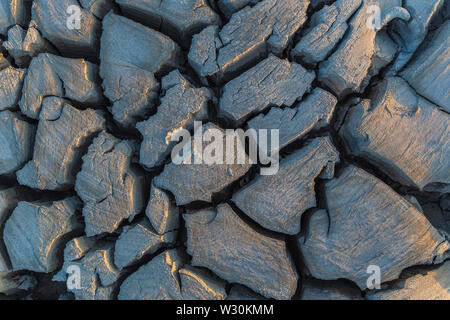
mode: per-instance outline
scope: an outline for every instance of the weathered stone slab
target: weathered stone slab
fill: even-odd
[[[363,0],[363,4],[351,20],[349,24],[349,30],[333,53],[327,60],[320,63],[319,68],[318,78],[322,83],[333,91],[339,98],[354,92],[362,92],[368,85],[371,77],[379,73],[379,71],[394,59],[397,49],[395,44],[383,29],[387,25],[394,19],[399,19],[408,20],[410,17],[406,9],[401,8],[402,0]],[[370,28],[369,24],[373,19],[375,13],[372,6],[378,6],[381,17],[377,27],[376,20]]]
[[[315,181],[329,165],[334,166],[339,160],[339,155],[328,136],[315,139],[302,149],[282,160],[277,175],[258,176],[246,186],[233,195],[233,202],[246,214],[266,229],[293,235],[299,233],[302,214],[308,209],[316,206]]]
[[[272,107],[267,114],[261,114],[251,119],[247,124],[248,128],[258,130],[264,129],[268,130],[279,129],[279,149],[282,149],[291,143],[302,138],[311,131],[321,129],[329,125],[333,116],[335,108],[338,100],[331,93],[319,88],[315,88],[307,98],[303,100],[293,108],[282,108]],[[267,149],[272,150],[272,144],[270,139],[267,143]]]
[[[212,277],[202,270],[190,266],[186,266],[179,270],[180,281],[182,290],[181,291],[182,296],[184,300],[224,300],[227,296],[225,289],[225,282],[221,280]]]
[[[27,0],[2,0],[0,3],[0,34],[6,35],[10,27],[16,25],[20,25],[25,26],[27,19],[27,13],[26,4]]]
[[[340,281],[322,281],[314,279],[303,279],[302,282],[301,296],[301,300],[361,300],[362,296],[360,290],[351,285],[346,282]]]
[[[23,291],[28,291],[32,289],[36,286],[37,282],[36,278],[32,275],[18,274],[2,274],[0,271],[0,293],[8,295],[12,295],[25,292]]]
[[[444,7],[444,0],[431,0],[427,1],[415,0],[405,0],[403,3],[403,7],[409,12],[411,17],[409,21],[397,20],[393,22],[393,26],[394,32],[390,33],[391,37],[399,44],[399,52],[391,68],[390,68],[392,72],[396,73],[402,69],[408,62],[425,38],[428,33],[428,30],[432,21]]]
[[[79,289],[75,285],[71,288],[68,288],[68,291],[72,292],[77,300],[113,300],[113,295],[118,286],[117,281],[123,272],[117,268],[113,263],[114,247],[112,243],[106,243],[98,248],[89,250],[80,260],[72,260],[69,256],[65,255],[65,261],[63,267],[59,273],[54,276],[53,281],[59,281],[66,282],[67,275],[71,275],[77,267],[80,272],[80,278]],[[65,254],[71,251],[66,250]],[[69,283],[71,283],[69,278]]]
[[[0,175],[11,174],[22,167],[26,162],[30,160],[33,152],[33,143],[36,130],[36,126],[25,121],[18,115],[7,110],[0,112]]]
[[[126,279],[121,286],[118,300],[222,300],[226,298],[225,283],[201,270],[190,266],[183,266],[183,260],[179,252],[175,248],[161,253]]]
[[[205,60],[212,67],[204,70],[194,67],[201,77],[208,76],[212,77],[217,81],[231,79],[240,72],[253,65],[270,52],[279,55],[288,45],[294,35],[307,19],[306,11],[309,4],[309,0],[263,0],[252,7],[247,6],[233,15],[228,23],[223,27],[214,39],[208,32],[194,38],[191,48],[192,54],[200,54],[193,66]],[[216,47],[216,51],[211,49]]]
[[[184,47],[188,47],[191,39],[192,35],[207,26],[220,23],[220,18],[209,6],[208,1],[204,0],[186,0],[182,1],[172,0],[116,0],[125,15],[129,16],[166,34],[172,37]]]
[[[0,70],[2,70],[10,66],[11,65],[9,60],[5,57],[3,52],[1,52],[2,51],[2,47],[0,45],[0,66]]]
[[[179,226],[179,209],[176,205],[172,203],[167,193],[160,189],[156,187],[152,183],[150,194],[150,200],[146,209],[146,215],[155,231],[160,235],[163,235],[168,232],[177,230]]]
[[[9,188],[5,189],[0,189],[0,230],[4,230],[3,229],[4,224],[19,201],[19,190],[16,188]],[[3,235],[0,231],[0,278],[2,273],[5,275],[12,269],[10,261],[3,240]]]
[[[75,198],[69,198],[64,200],[47,203],[38,203],[20,202],[6,223],[3,237],[12,265],[14,271],[25,270],[49,273],[55,271],[59,263],[59,259],[58,252],[73,232],[78,231],[83,227],[75,215],[80,202]]]
[[[150,169],[162,165],[173,148],[178,143],[170,140],[173,134],[182,129],[190,131],[194,130],[194,121],[208,120],[208,102],[213,99],[213,94],[206,88],[195,88],[191,84],[177,69],[162,79],[162,89],[165,90],[165,94],[161,99],[161,103],[157,109],[157,113],[145,121],[138,123],[136,127],[143,136],[143,140],[140,150],[140,163],[146,168]]]
[[[207,267],[220,277],[232,283],[240,283],[267,297],[279,299],[290,299],[295,293],[298,277],[284,241],[266,236],[254,230],[238,217],[231,207],[227,204],[223,204],[212,210],[207,209],[191,214],[184,215],[188,235],[187,246],[187,251],[192,257],[192,265],[196,266]]]
[[[450,33],[450,21],[446,21],[435,33],[425,49],[418,54],[408,65],[407,68],[402,71],[401,76],[414,88],[417,93],[426,98],[440,107],[448,113],[450,113],[450,97],[448,90],[450,83],[450,73],[448,69],[450,62],[450,40],[448,36]]]
[[[88,153],[83,158],[83,165],[76,178],[75,190],[84,203],[83,214],[86,225],[86,235],[92,236],[104,233],[113,233],[126,218],[130,221],[143,209],[143,178],[135,168],[131,166],[131,160],[138,146],[133,141],[120,140],[108,133],[102,131],[89,147]]]
[[[362,0],[338,0],[329,6],[325,6],[311,17],[311,24],[309,28],[303,32],[304,36],[300,40],[292,52],[293,55],[300,58],[302,62],[310,64],[315,64],[326,59],[327,57],[345,34],[348,28],[347,22],[356,10],[360,7]]]
[[[436,106],[417,96],[404,80],[395,77],[386,79],[373,91],[371,100],[364,100],[359,104],[349,110],[344,125],[340,128],[339,133],[344,139],[345,146],[350,153],[368,160],[383,170],[393,178],[405,185],[415,186],[420,189],[448,192],[450,180],[450,165],[447,160],[450,156],[450,119],[448,114],[439,110]]]
[[[35,23],[38,30],[42,33],[43,37],[50,41],[59,51],[62,55],[72,57],[88,57],[95,58],[98,54],[99,44],[99,40],[101,32],[101,23],[92,13],[80,6],[80,2],[76,0],[35,0],[32,6],[32,18]],[[76,20],[79,16],[79,21]]]
[[[73,59],[65,58],[49,54],[40,54],[35,58],[33,58],[24,81],[22,98],[19,103],[22,112],[29,117],[35,119],[39,119],[43,99],[49,96],[53,96],[70,99],[85,106],[94,107],[102,105],[103,101],[103,95],[98,76],[98,66],[90,62],[83,59]]]
[[[0,88],[0,111],[11,108],[15,107],[19,101],[20,97],[26,70],[22,69],[17,69],[10,66],[0,71],[0,82],[2,85]]]
[[[164,252],[160,254],[145,265],[141,267],[122,283],[118,297],[119,300],[182,300],[181,289],[178,279],[178,270],[182,267],[183,261],[175,249]]]
[[[105,127],[105,121],[100,112],[89,109],[80,111],[67,104],[60,109],[60,116],[56,119],[47,120],[45,119],[40,119],[36,136],[34,152],[32,160],[26,164],[24,168],[17,172],[17,178],[20,184],[42,190],[67,190],[73,187],[75,180],[75,174],[74,169],[81,164],[81,150],[86,147],[92,137],[99,132]]]
[[[145,219],[133,225],[124,227],[124,228],[118,240],[116,241],[114,253],[114,262],[117,267],[121,269],[129,266],[138,262],[143,256],[155,253],[157,250],[174,242],[176,234],[176,232],[167,232],[162,235],[157,234],[152,228],[146,217]]]
[[[317,211],[311,216],[307,234],[298,239],[305,264],[314,278],[325,280],[347,279],[356,283],[362,290],[366,289],[369,276],[367,272],[369,266],[379,266],[381,271],[381,282],[387,282],[398,278],[403,269],[416,265],[438,263],[448,257],[450,245],[443,237],[411,203],[397,194],[386,184],[357,167],[349,166],[342,171],[339,177],[327,183],[325,188],[328,212],[324,210]]]
[[[80,259],[84,257],[95,245],[95,240],[85,236],[75,238],[69,241],[66,245],[64,252],[64,257],[65,261],[75,261]]]
[[[13,57],[16,64],[24,68],[30,62],[31,58],[36,57],[40,53],[46,52],[54,54],[56,53],[51,44],[47,40],[43,39],[41,35],[34,25],[30,24],[29,28],[25,31],[19,24],[8,30],[8,40],[3,43],[4,47],[7,49],[9,54]]]
[[[408,278],[396,281],[392,285],[392,287],[379,291],[369,291],[365,298],[369,300],[450,300],[450,280],[449,276],[450,272],[450,260],[435,269],[431,270],[424,270],[417,274]]]
[[[253,5],[259,2],[261,0],[217,0],[217,4],[221,12],[228,18],[229,18],[236,12],[248,5]]]
[[[166,165],[163,172],[158,176],[154,178],[153,183],[156,187],[170,191],[175,197],[177,205],[184,205],[196,201],[211,202],[213,195],[222,191],[228,186],[246,174],[251,166],[249,159],[246,154],[242,165],[238,163],[238,152],[234,153],[233,164],[226,164],[225,151],[222,164],[210,163],[202,161],[200,165],[195,163],[195,158],[192,164],[186,163],[176,164],[172,162]],[[198,128],[195,132],[202,132],[203,136],[210,135],[214,137],[218,140],[222,139],[223,145],[227,144],[224,130],[211,123],[206,123],[202,128]],[[195,136],[192,140],[192,154],[196,154]],[[241,144],[234,139],[234,147],[237,146],[238,150],[243,151]],[[207,143],[203,142],[203,149],[206,152]]]
[[[105,91],[105,95],[113,104],[111,111],[116,121],[127,127],[132,126],[154,108],[154,102],[158,98],[159,84],[155,78],[153,73],[164,73],[169,70],[176,67],[179,61],[179,46],[166,36],[158,32],[133,21],[110,12],[103,20],[103,31],[101,39],[100,63],[100,75],[103,80],[103,87]]]
[[[290,106],[302,98],[303,95],[310,90],[311,84],[315,77],[314,72],[307,70],[300,65],[286,60],[282,60],[271,54],[269,57],[258,64],[238,77],[229,82],[224,86],[219,107],[219,116],[223,118],[231,120],[239,125],[255,113],[261,112],[271,106]]]

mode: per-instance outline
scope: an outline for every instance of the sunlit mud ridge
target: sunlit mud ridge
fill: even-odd
[[[145,299],[184,300],[285,300],[450,299],[450,68],[450,8],[447,0],[39,0],[0,0],[0,299],[123,300]]]

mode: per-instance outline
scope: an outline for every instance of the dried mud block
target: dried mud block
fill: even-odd
[[[35,0],[32,6],[32,18],[43,37],[51,42],[59,51],[62,55],[72,57],[78,57],[95,58],[98,54],[100,34],[101,34],[101,22],[92,13],[80,6],[80,2],[76,0]]]
[[[139,119],[143,119],[149,111],[153,110],[155,101],[157,99],[160,86],[154,75],[156,73],[164,73],[178,65],[180,52],[178,45],[166,36],[158,32],[133,21],[110,12],[103,20],[103,31],[101,39],[100,62],[100,75],[103,80],[103,87],[105,91],[105,95],[113,104],[110,110],[117,122],[126,127],[133,127]]]
[[[79,1],[83,8],[87,10],[95,16],[100,19],[103,19],[106,14],[111,10],[113,10],[117,7],[114,1],[115,0],[79,0]]]
[[[367,86],[372,76],[376,75],[384,67],[394,59],[397,49],[395,44],[383,28],[389,24],[393,19],[400,19],[407,20],[410,18],[409,13],[405,9],[401,7],[402,0],[363,0],[363,4],[357,12],[349,22],[349,29],[336,49],[329,58],[319,64],[319,69],[318,78],[321,83],[329,88],[340,98],[351,93],[361,93]],[[375,14],[373,9],[377,7],[380,11],[380,25],[376,25],[377,18],[371,26],[370,24]]]
[[[212,153],[215,146],[219,155],[221,147],[214,143],[208,145],[204,140],[203,145],[204,154],[200,151],[195,142],[197,138],[193,135],[191,151],[192,156],[191,163],[187,163],[183,162],[179,164],[174,163],[173,161],[165,166],[163,172],[153,180],[153,184],[157,187],[161,189],[170,191],[175,197],[177,205],[184,205],[196,201],[212,202],[213,195],[222,191],[228,186],[246,174],[251,166],[250,162],[239,142],[233,139],[234,148],[237,146],[238,151],[234,153],[232,164],[228,164],[223,151],[223,159],[213,159],[218,161],[210,164],[202,159],[203,155],[210,152]],[[196,133],[202,133],[203,137],[214,137],[214,141],[222,141],[222,149],[226,142],[226,136],[224,130],[211,123],[207,123],[201,128],[196,128]],[[244,153],[243,165],[238,163],[239,150]],[[197,158],[200,158],[201,163],[196,163]],[[183,141],[184,145],[192,141]],[[183,155],[185,161],[187,155]],[[216,164],[221,160],[222,164]],[[204,139],[200,138],[200,142]]]
[[[315,181],[328,166],[334,166],[339,160],[339,155],[328,136],[312,140],[308,145],[281,161],[278,173],[274,175],[259,176],[253,180],[246,186],[234,194],[232,200],[242,211],[266,229],[293,235],[300,232],[302,214],[307,210],[316,206]]]
[[[348,29],[347,22],[356,10],[360,7],[362,0],[338,0],[329,6],[325,5],[321,10],[313,14],[311,18],[311,26],[303,32],[304,35],[293,50],[292,54],[296,57],[300,58],[302,62],[310,64],[315,64],[326,59],[345,34]]]
[[[118,285],[118,281],[123,272],[114,265],[114,245],[111,243],[105,243],[98,247],[88,250],[81,258],[75,259],[69,257],[67,253],[72,251],[66,248],[65,255],[65,261],[62,269],[54,276],[53,281],[59,281],[66,282],[66,277],[69,286],[68,291],[72,292],[77,300],[110,300],[114,299],[114,293],[117,289]],[[70,277],[75,275],[79,275],[79,283]]]
[[[206,61],[213,66],[215,60],[218,67],[217,73],[208,72],[207,76],[214,76],[216,80],[229,79],[255,63],[270,52],[275,54],[280,55],[290,42],[294,35],[307,20],[306,10],[309,4],[309,0],[263,0],[252,7],[248,6],[233,14],[230,20],[218,33],[214,39],[210,36],[200,36],[192,40],[193,54],[200,54],[199,61]],[[207,48],[216,48],[216,52]],[[201,71],[198,76],[203,77]],[[204,51],[197,48],[205,48]]]
[[[2,0],[0,3],[0,34],[6,35],[9,29],[15,25],[20,25],[25,26],[27,22],[28,17],[26,4],[29,0]]]
[[[12,265],[14,271],[27,270],[37,272],[43,272],[50,273],[57,269],[59,262],[59,258],[58,254],[72,233],[82,230],[82,226],[76,215],[79,204],[77,198],[68,198],[68,199],[46,203],[42,202],[31,203],[27,202],[20,202],[7,221],[5,225],[3,237]]]
[[[157,109],[157,113],[145,121],[138,123],[136,127],[143,136],[143,140],[140,150],[140,162],[146,169],[151,169],[162,165],[170,154],[172,149],[177,143],[171,140],[172,135],[178,131],[184,129],[190,131],[194,130],[194,121],[208,120],[208,104],[213,98],[212,92],[206,88],[195,88],[191,84],[177,69],[162,79],[162,89],[165,90],[165,95],[161,99],[161,103]]]
[[[30,160],[33,153],[33,143],[36,130],[36,126],[25,121],[18,115],[7,110],[0,112],[0,175],[5,175],[12,174]]]
[[[286,60],[282,60],[271,54],[269,57],[258,64],[238,77],[229,82],[224,86],[219,107],[219,117],[233,121],[236,125],[240,125],[252,115],[263,111],[272,106],[292,106],[296,101],[301,99],[304,94],[310,90],[311,84],[315,77],[314,72],[307,70],[300,65]]]
[[[247,126],[249,129],[262,130],[271,130],[275,129],[279,130],[279,145],[278,149],[280,150],[287,146],[291,143],[302,138],[311,131],[321,129],[330,125],[335,109],[337,102],[336,97],[330,93],[320,88],[315,88],[312,93],[299,103],[293,108],[282,108],[272,107],[267,114],[261,114],[248,121]],[[276,150],[275,146],[272,147],[271,140],[267,142],[267,150]]]
[[[176,232],[167,232],[162,235],[156,233],[146,218],[143,220],[130,226],[125,226],[118,240],[116,241],[114,253],[114,262],[117,267],[121,269],[137,263],[142,258],[146,255],[152,254],[164,246],[167,246],[174,242],[176,236]]]
[[[91,138],[105,128],[105,121],[100,112],[89,109],[82,111],[78,110],[67,104],[60,108],[59,118],[49,120],[45,119],[40,119],[38,127],[35,142],[35,146],[32,160],[25,165],[24,168],[17,172],[17,178],[20,184],[42,190],[67,190],[72,188],[75,182],[75,169],[81,165],[81,155],[84,149],[87,148]]]
[[[24,67],[30,62],[31,58],[36,57],[40,53],[48,52],[49,53],[55,54],[56,52],[51,44],[47,40],[43,39],[39,31],[35,28],[33,24],[30,24],[29,28],[25,30],[19,25],[12,27],[8,32],[8,41],[3,42],[3,46],[7,49],[9,54],[13,57],[16,64],[22,67]]]
[[[427,1],[417,0],[405,0],[403,3],[403,7],[409,12],[411,17],[409,21],[398,20],[394,21],[392,26],[393,32],[390,32],[390,36],[399,44],[399,52],[390,70],[395,73],[401,70],[405,66],[427,36],[430,25],[433,20],[444,7],[444,0],[431,0]]]
[[[23,83],[26,72],[26,69],[17,69],[10,66],[0,71],[0,82],[2,85],[0,88],[0,111],[12,108],[16,106],[21,96]]]
[[[227,297],[227,300],[267,300],[267,299],[257,294],[253,291],[246,287],[238,284],[233,284],[231,287],[230,292]]]
[[[35,277],[31,275],[19,274],[5,274],[0,272],[0,293],[8,295],[12,295],[25,292],[23,291],[28,291],[32,289],[37,285],[37,281]]]
[[[207,26],[220,23],[220,17],[210,8],[207,0],[185,0],[181,1],[175,0],[116,0],[124,14],[133,18],[144,24],[148,25],[172,37],[185,48],[189,46],[192,35]]]
[[[108,133],[102,131],[93,141],[89,148],[88,152],[83,158],[83,165],[76,178],[75,190],[84,203],[83,214],[86,225],[85,231],[88,236],[98,235],[104,233],[111,233],[117,229],[124,220],[132,220],[143,208],[143,178],[131,164],[132,158],[137,148],[135,142],[124,140],[120,140]]]
[[[450,156],[450,119],[448,114],[440,110],[434,105],[419,97],[415,93],[403,79],[394,77],[395,78],[387,78],[373,91],[371,100],[365,100],[349,110],[344,125],[340,128],[339,133],[344,139],[344,145],[351,154],[368,160],[404,185],[415,186],[421,190],[448,192],[450,180],[450,164],[448,160]]]
[[[168,194],[162,190],[156,187],[152,183],[150,194],[150,199],[148,205],[146,209],[146,215],[155,231],[160,235],[163,235],[168,232],[176,230],[179,228],[179,208],[174,204],[171,201]]]
[[[413,276],[400,280],[394,282],[390,288],[378,291],[369,291],[365,297],[369,300],[450,300],[450,281],[449,277],[450,271],[450,261],[446,261],[440,266],[432,270],[424,270]]]
[[[103,103],[103,95],[98,75],[98,66],[90,62],[83,59],[75,59],[65,58],[46,53],[40,54],[31,61],[27,74],[24,81],[22,98],[19,102],[20,110],[27,116],[34,119],[39,119],[43,99],[50,96],[54,96],[63,98],[67,98],[82,105],[93,107],[101,106]]]
[[[227,296],[225,289],[225,281],[212,277],[202,270],[190,266],[186,266],[179,270],[180,281],[182,290],[181,293],[184,300],[224,300]]]
[[[192,265],[208,268],[220,277],[232,283],[240,283],[267,297],[278,299],[291,299],[296,290],[298,277],[291,258],[288,252],[284,241],[266,236],[254,230],[238,217],[231,207],[227,204],[222,204],[213,210],[205,209],[192,214],[184,215],[188,235],[187,246],[187,251],[192,257]]]
[[[327,183],[325,189],[328,212],[324,210],[317,211],[311,216],[307,233],[299,239],[300,248],[306,265],[313,277],[324,280],[348,279],[354,282],[363,290],[367,288],[370,275],[369,266],[379,266],[381,282],[386,282],[397,279],[403,270],[414,265],[440,263],[449,255],[450,244],[409,201],[403,198],[381,181],[357,167],[349,166],[342,171],[339,177]]]
[[[450,39],[448,36],[450,33],[450,21],[446,21],[433,35],[427,47],[416,56],[400,74],[415,90],[419,94],[437,105],[448,113],[450,113],[450,97],[448,90],[450,83],[450,73],[448,69],[450,62]]]

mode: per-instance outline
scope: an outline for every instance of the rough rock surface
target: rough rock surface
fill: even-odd
[[[173,134],[182,129],[190,131],[194,130],[194,121],[208,120],[208,103],[213,97],[212,93],[206,88],[194,88],[186,78],[184,78],[177,69],[162,79],[162,89],[165,90],[165,94],[161,99],[161,103],[157,109],[157,113],[145,121],[139,123],[135,126],[143,136],[143,140],[140,151],[140,163],[146,168],[151,169],[163,164],[173,147],[177,142],[170,140]]]
[[[293,50],[293,55],[300,58],[304,63],[313,64],[324,61],[345,34],[348,28],[347,21],[360,6],[363,0],[339,0],[328,6],[326,5],[311,17],[311,25],[308,29],[304,31],[304,35]]]
[[[351,20],[349,24],[349,30],[340,43],[337,48],[328,59],[320,63],[318,77],[320,82],[332,90],[338,97],[342,97],[353,92],[363,92],[369,83],[370,78],[374,75],[378,74],[380,70],[394,59],[396,51],[396,45],[383,29],[388,24],[394,19],[399,19],[408,20],[410,17],[406,9],[401,7],[402,0],[363,0],[363,4]],[[377,6],[380,11],[381,18],[380,25],[376,26],[376,21],[372,24],[372,28],[367,26],[374,13],[370,6]]]
[[[0,111],[12,108],[16,106],[20,98],[23,82],[26,70],[22,69],[17,69],[10,66],[0,71],[0,82],[2,85],[0,88]]]
[[[364,100],[359,104],[349,110],[344,124],[339,132],[344,139],[345,145],[350,153],[368,160],[385,171],[398,181],[406,185],[411,185],[423,189],[448,192],[450,180],[450,164],[447,160],[450,156],[450,120],[449,115],[416,94],[402,78],[387,78],[373,91],[371,100]]]
[[[25,26],[27,18],[26,5],[27,0],[2,0],[0,3],[0,34],[6,35],[10,27],[12,27],[15,25],[20,25]]]
[[[130,16],[147,25],[166,34],[168,34],[185,47],[189,46],[192,35],[205,27],[212,24],[218,24],[220,20],[219,16],[210,8],[207,0],[182,0],[184,1],[172,0],[116,0],[125,15]]]
[[[398,72],[405,66],[421,44],[426,36],[431,23],[444,8],[444,0],[431,0],[427,1],[415,0],[405,0],[403,3],[404,8],[408,11],[411,17],[409,21],[397,20],[392,23],[395,31],[390,33],[391,37],[398,43],[400,52],[398,54],[391,69],[394,72]]]
[[[80,2],[76,0],[34,0],[32,7],[32,19],[36,24],[36,28],[41,32],[42,36],[51,42],[63,55],[71,57],[94,57],[98,54],[99,44],[99,36],[101,28],[101,22],[91,13],[80,6]]]
[[[91,107],[100,106],[103,102],[103,97],[101,88],[99,84],[98,71],[98,66],[90,62],[83,59],[73,59],[61,57],[45,53],[33,58],[24,81],[22,98],[19,103],[21,111],[27,116],[34,119],[39,119],[39,114],[41,110],[43,99],[50,96],[54,96],[69,99],[80,104]]]
[[[26,270],[37,272],[45,272],[49,273],[55,271],[59,263],[59,252],[67,239],[72,233],[83,227],[78,220],[76,213],[80,202],[75,198],[69,198],[64,200],[45,203],[38,202],[34,203],[26,202],[20,202],[7,221],[5,225],[3,238],[12,264],[13,271]]]
[[[258,64],[238,77],[229,82],[224,86],[219,107],[219,116],[232,121],[238,125],[241,124],[253,114],[263,111],[270,106],[292,106],[296,101],[301,99],[304,94],[310,90],[311,84],[315,77],[314,72],[307,70],[300,65],[286,60],[282,60],[271,54],[269,57]]]
[[[253,180],[246,186],[233,195],[233,202],[246,214],[266,229],[288,234],[298,234],[300,230],[301,215],[308,209],[316,206],[315,181],[328,166],[334,167],[335,163],[339,161],[339,155],[328,136],[315,139],[299,151],[281,160],[279,172],[275,175],[259,176]]]
[[[132,141],[122,141],[105,132],[101,132],[94,140],[90,146],[88,152],[83,158],[83,165],[76,178],[75,190],[84,203],[83,214],[86,225],[86,235],[91,236],[114,232],[125,219],[131,220],[143,209],[143,178],[131,164],[132,157],[137,147]]]
[[[25,121],[18,115],[7,110],[0,112],[0,175],[11,174],[22,167],[31,158],[33,151],[33,144],[36,126]]]
[[[167,193],[151,184],[150,199],[148,205],[146,209],[146,214],[153,228],[159,235],[163,235],[168,232],[176,230],[179,228],[179,210],[177,206],[172,203]]]
[[[248,6],[232,15],[231,19],[220,31],[218,35],[215,39],[201,37],[197,38],[198,44],[194,41],[193,45],[210,47],[215,46],[217,49],[217,58],[218,72],[214,75],[220,79],[224,77],[228,78],[247,67],[252,65],[269,52],[280,54],[286,48],[296,32],[305,22],[307,18],[306,11],[309,4],[309,0],[264,0],[252,7]],[[204,61],[209,60],[213,61],[214,57],[210,57],[205,55],[211,52],[215,55],[215,52],[208,50],[203,52],[202,57]]]
[[[177,65],[179,57],[179,46],[165,35],[126,18],[110,13],[103,19],[103,31],[101,39],[100,63],[100,75],[103,81],[104,94],[113,104],[110,110],[114,116],[115,120],[124,126],[131,126],[153,109],[155,100],[158,96],[159,84],[155,78],[154,73],[163,73]]]
[[[365,299],[374,300],[450,300],[450,280],[448,276],[450,273],[450,261],[447,261],[437,268],[428,271],[424,270],[417,274],[408,278],[400,280],[394,282],[392,288],[368,293]]]
[[[239,151],[234,154],[234,164],[226,164],[225,153],[221,164],[208,164],[203,161],[199,164],[195,163],[196,154],[202,150],[197,151],[194,137],[191,148],[194,160],[192,164],[185,163],[177,164],[172,162],[166,165],[162,173],[153,180],[154,185],[159,188],[170,191],[175,197],[177,205],[184,205],[196,201],[212,202],[213,195],[222,191],[228,186],[246,174],[251,166],[249,159],[246,155],[242,164],[238,164],[238,157]],[[202,132],[204,136],[210,133],[213,137],[214,131],[218,136],[214,138],[222,141],[226,145],[226,139],[224,130],[211,123],[206,123],[202,128],[198,128],[195,132]],[[234,146],[239,150],[240,142],[234,140]],[[204,141],[202,149],[206,151],[206,144]],[[200,154],[199,158],[203,157]]]
[[[13,57],[16,64],[22,67],[26,66],[30,61],[34,57],[41,53],[46,52],[55,54],[56,52],[48,41],[42,38],[42,37],[38,30],[31,24],[26,32],[21,26],[17,25],[8,30],[8,41],[3,42],[3,45],[7,50],[9,54]]]
[[[405,70],[402,71],[401,75],[415,90],[419,94],[440,107],[448,113],[450,113],[450,97],[448,90],[450,83],[450,72],[448,69],[450,62],[450,40],[448,36],[450,33],[450,21],[447,21],[435,32],[426,49],[420,52],[408,65]]]
[[[153,231],[151,226],[146,217],[144,220],[133,225],[124,227],[120,237],[116,242],[114,253],[114,262],[117,267],[121,269],[129,266],[139,261],[143,256],[152,254],[162,247],[171,244],[175,239],[176,233],[169,231],[162,235],[160,235]]]
[[[322,210],[316,212],[310,217],[309,227],[306,235],[299,238],[299,242],[305,263],[314,278],[326,280],[347,279],[354,281],[362,290],[367,289],[368,267],[372,265],[379,266],[381,271],[381,281],[385,282],[397,279],[402,271],[410,266],[440,262],[448,256],[450,244],[410,202],[400,196],[383,182],[367,173],[363,170],[353,166],[345,167],[339,177],[327,183],[325,189],[328,211]]]
[[[265,296],[278,299],[289,299],[294,295],[297,285],[298,276],[284,241],[266,236],[254,230],[238,217],[231,207],[227,204],[221,204],[215,209],[205,209],[192,214],[187,214],[183,216],[185,220],[188,234],[187,251],[192,257],[191,263],[195,266],[207,267],[220,277],[232,283],[236,282],[243,284]]]
[[[217,4],[222,13],[229,19],[232,15],[234,13],[249,5],[253,5],[259,2],[261,0],[217,0]]]
[[[78,110],[67,104],[65,104],[60,108],[58,117],[50,119],[40,119],[36,135],[33,159],[24,166],[17,174],[18,182],[23,185],[42,190],[66,190],[72,188],[75,182],[74,168],[81,164],[81,150],[87,146],[91,138],[105,127],[105,121],[100,112],[89,109],[82,111]]]
[[[179,300],[183,299],[192,300],[204,299],[213,300],[223,300],[226,296],[224,283],[195,268],[188,266],[183,267],[183,259],[175,249],[171,249],[160,254],[145,265],[141,267],[124,281],[120,289],[119,300]]]
[[[315,88],[312,93],[299,103],[293,108],[282,108],[272,107],[267,114],[261,114],[251,119],[247,124],[248,128],[258,130],[265,129],[270,130],[275,129],[279,129],[279,149],[282,149],[291,143],[302,138],[311,131],[321,129],[329,125],[333,116],[335,108],[338,100],[330,93],[320,88]],[[272,150],[271,141],[268,141],[268,150]]]
[[[113,10],[117,7],[114,1],[115,0],[80,0],[80,4],[81,4],[83,8],[87,10],[95,16],[100,19],[103,19],[106,14],[111,10]]]
[[[78,267],[80,278],[79,289],[75,286],[69,290],[74,294],[77,300],[111,300],[118,285],[117,282],[122,273],[113,263],[113,259],[114,248],[111,243],[107,243],[97,248],[93,248],[85,253],[78,259],[72,259],[69,255],[65,256],[65,262],[63,267],[59,273],[54,277],[54,281],[66,281],[66,273],[70,276]],[[72,251],[66,250],[65,254]]]

